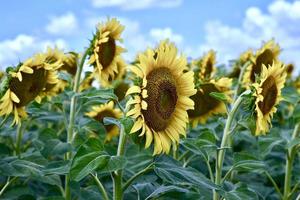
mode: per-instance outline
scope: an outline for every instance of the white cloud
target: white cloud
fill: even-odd
[[[300,1],[288,2],[282,0],[278,0],[271,3],[268,8],[268,12],[264,13],[259,8],[253,7],[248,8],[247,10],[241,27],[235,27],[229,26],[219,21],[210,21],[205,26],[205,39],[204,43],[196,48],[200,51],[193,51],[195,52],[204,51],[212,48],[218,51],[218,60],[225,63],[230,59],[236,58],[239,54],[241,52],[249,48],[253,48],[256,49],[260,47],[262,41],[266,41],[273,38],[278,42],[283,50],[281,54],[282,60],[286,62],[293,62],[299,67],[300,65]],[[192,55],[196,57],[200,55]]]
[[[55,35],[70,35],[76,33],[76,32],[78,29],[78,23],[76,18],[73,13],[69,12],[65,14],[64,15],[52,17],[49,23],[45,28],[48,33]]]
[[[150,30],[150,36],[157,41],[161,40],[168,39],[173,42],[174,42],[178,45],[181,45],[183,41],[183,36],[179,34],[174,33],[172,29],[169,27],[165,28],[154,28]]]
[[[172,7],[176,7],[182,4],[182,0],[108,0],[92,0],[92,4],[93,6],[98,8],[107,7],[118,7],[122,9],[123,10],[133,10],[144,9],[154,7],[162,7],[167,8]]]
[[[65,40],[59,39],[53,41],[51,40],[41,40],[38,38],[29,35],[21,34],[12,39],[4,40],[5,41],[0,41],[0,69],[4,70],[7,66],[14,65],[18,64],[18,61],[21,61],[27,58],[40,51],[43,51],[49,46],[53,47],[56,46],[61,49],[63,49],[67,47]]]

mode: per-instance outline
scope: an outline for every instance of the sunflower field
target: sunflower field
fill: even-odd
[[[279,57],[282,50],[276,40],[265,41],[255,49],[247,49],[228,65],[217,65],[216,49],[209,51],[195,59],[189,59],[169,40],[157,41],[157,45],[147,48],[138,54],[134,60],[126,61],[123,57],[122,33],[125,27],[115,18],[108,18],[97,26],[82,52],[64,52],[57,48],[50,48],[12,66],[7,66],[6,71],[1,73],[0,104],[0,199],[81,200],[99,199],[110,200],[190,199],[237,200],[245,199],[262,200],[284,199],[282,200],[300,200],[300,77],[293,75],[294,65],[282,62]]]

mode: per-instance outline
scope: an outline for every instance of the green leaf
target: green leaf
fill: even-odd
[[[104,167],[102,171],[101,169],[101,173],[107,173],[118,170],[123,169],[124,169],[127,164],[127,160],[126,157],[120,156],[111,156],[109,159],[107,164],[105,168]]]
[[[55,161],[50,163],[42,170],[45,175],[54,174],[59,175],[63,175],[68,173],[70,169],[70,162],[68,161]]]
[[[95,138],[89,138],[85,143],[81,145],[74,157],[72,161],[70,172],[72,180],[79,181],[88,175],[92,172],[97,169],[102,169],[106,166],[108,162],[110,157],[103,151],[103,145],[100,141]]]
[[[189,190],[181,188],[182,187],[172,186],[161,186],[159,187],[144,200],[156,199],[165,195],[169,193],[172,193],[176,195],[176,194],[181,193],[188,193],[189,191]]]
[[[226,103],[227,101],[228,103],[228,98],[227,97],[224,93],[216,92],[212,92],[208,94],[210,95],[210,96],[218,100]]]

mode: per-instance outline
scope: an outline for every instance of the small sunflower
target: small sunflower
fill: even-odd
[[[248,50],[242,53],[239,58],[235,63],[233,66],[234,66],[232,71],[229,75],[230,78],[238,78],[240,74],[241,70],[242,67],[249,61],[250,61],[253,56],[253,51],[252,49],[248,49]]]
[[[251,58],[251,62],[249,66],[247,67],[243,78],[243,82],[247,88],[250,84],[255,82],[256,75],[257,76],[259,76],[262,70],[262,65],[269,66],[273,64],[271,63],[278,61],[278,57],[280,52],[280,45],[276,44],[274,40],[270,40],[264,44],[262,48],[257,51],[255,55]]]
[[[191,122],[193,127],[196,127],[198,123],[200,123],[204,124],[207,120],[210,117],[217,114],[223,114],[227,112],[226,106],[225,102],[219,100],[211,96],[210,93],[215,92],[224,94],[229,102],[231,101],[231,97],[232,91],[231,92],[232,79],[228,78],[222,78],[218,80],[213,79],[208,82],[202,83],[199,87],[196,94],[191,97],[191,99],[195,102],[195,106],[194,110],[189,110],[188,113]]]
[[[207,80],[211,79],[216,71],[216,65],[215,67],[216,61],[216,52],[212,50],[211,50],[207,52],[203,57],[198,60],[194,61],[193,64],[197,66],[195,67],[199,69],[199,78],[202,80]]]
[[[131,71],[137,76],[137,84],[129,88],[126,95],[133,95],[132,99],[128,101],[126,107],[131,109],[127,112],[127,116],[130,116],[136,119],[136,120],[131,130],[131,134],[139,131],[139,136],[145,136],[145,148],[148,148],[154,142],[154,150],[153,154],[168,153],[172,144],[178,145],[180,135],[186,136],[186,128],[188,121],[187,109],[194,109],[194,103],[189,97],[196,93],[193,81],[194,72],[190,71],[185,73],[183,72],[187,67],[187,62],[185,57],[177,55],[177,49],[174,44],[164,41],[159,44],[158,48],[153,50],[149,49],[143,53],[140,53],[138,57],[138,64],[131,67]]]
[[[86,113],[87,116],[96,120],[102,123],[103,123],[103,119],[106,117],[110,117],[118,119],[121,118],[122,114],[122,112],[118,109],[114,108],[114,104],[111,100],[109,103],[103,104],[99,106],[93,106],[91,111]],[[118,135],[119,133],[118,127],[115,125],[105,125],[106,134],[106,138],[105,141],[110,142],[113,137]]]
[[[76,74],[77,68],[77,62],[79,55],[77,53],[73,52],[68,52],[70,53],[64,54],[64,56],[62,58],[62,67],[61,65],[60,70],[65,71],[72,75],[73,76],[77,75]]]
[[[128,82],[127,81],[123,79],[124,80],[117,81],[117,83],[115,83],[114,90],[114,94],[118,97],[118,101],[122,101],[125,97],[126,93],[130,86]]]
[[[94,72],[87,72],[86,71],[85,76],[79,87],[79,91],[83,91],[88,89],[92,87],[93,81],[95,80],[94,76],[95,78]]]
[[[288,64],[287,64],[285,68],[287,75],[288,78],[292,77],[292,73],[293,73],[295,66],[294,68],[294,64],[290,63]]]
[[[19,124],[21,118],[25,118],[27,115],[25,110],[25,106],[29,104],[31,101],[35,100],[39,102],[47,84],[56,84],[58,81],[56,71],[59,66],[50,62],[43,54],[38,54],[33,57],[20,64],[14,69],[10,69],[5,81],[1,88],[0,111],[0,116],[6,115],[6,116],[12,113],[14,116],[13,124]]]
[[[274,114],[277,110],[275,106],[282,100],[281,91],[284,85],[286,78],[286,74],[284,66],[279,62],[273,62],[273,64],[267,68],[265,65],[263,65],[259,83],[254,83],[253,86],[255,88],[255,92],[253,95],[255,98],[256,123],[256,130],[255,135],[259,135],[264,134],[269,131],[271,124],[271,120]]]
[[[96,70],[97,77],[103,86],[109,85],[109,80],[110,78],[114,79],[115,74],[118,73],[118,67],[117,62],[122,61],[121,53],[126,50],[117,45],[117,41],[122,41],[121,34],[124,28],[117,19],[113,18],[108,20],[105,24],[100,24],[97,29],[95,36],[91,43],[91,51],[89,55],[90,56],[89,61],[90,64],[93,65]]]

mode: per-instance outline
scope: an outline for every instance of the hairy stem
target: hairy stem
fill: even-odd
[[[285,177],[284,185],[284,189],[283,200],[288,200],[290,195],[291,184],[292,168],[295,155],[295,152],[296,146],[294,146],[289,149],[288,150],[286,157]],[[299,123],[295,126],[292,137],[292,141],[296,138],[298,137],[300,130],[300,123]]]
[[[19,158],[21,151],[21,147],[22,143],[23,133],[22,124],[20,124],[22,123],[18,124],[16,136],[16,140],[15,151],[16,154]]]
[[[2,195],[10,184],[18,178],[16,177],[12,178],[12,180],[9,176],[5,184],[1,190],[0,192],[0,196],[2,196]]]
[[[75,119],[76,107],[76,95],[78,92],[79,91],[80,79],[84,63],[87,56],[87,51],[88,53],[87,49],[84,53],[82,58],[77,69],[73,86],[73,91],[74,93],[71,99],[70,108],[70,113],[68,126],[67,133],[67,141],[68,143],[72,143],[73,135],[73,131]],[[70,176],[68,173],[65,178],[65,198],[66,200],[70,200],[71,199],[70,184]],[[66,160],[69,160],[71,157],[72,156],[71,152],[67,152],[65,156]]]
[[[228,116],[223,134],[223,135],[220,148],[219,149],[216,160],[215,177],[215,184],[220,185],[222,176],[222,171],[223,163],[225,155],[226,146],[228,145],[228,141],[230,136],[230,132],[231,126],[240,105],[241,105],[243,97],[243,95],[249,92],[250,91],[246,91],[240,95],[234,103],[232,108]],[[219,196],[215,190],[214,189],[213,195],[213,199],[215,200],[219,199]]]

